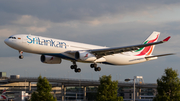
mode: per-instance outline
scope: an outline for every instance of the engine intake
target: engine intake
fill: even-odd
[[[53,56],[41,55],[41,58],[40,59],[42,63],[53,64],[60,64],[62,60],[61,59],[61,58]]]

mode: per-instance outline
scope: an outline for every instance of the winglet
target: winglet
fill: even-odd
[[[167,38],[162,41],[165,42],[166,42],[172,37],[171,36],[167,37]]]

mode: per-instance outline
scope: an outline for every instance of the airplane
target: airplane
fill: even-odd
[[[8,98],[5,96],[6,90],[7,89],[4,89],[0,97],[0,99],[6,100]]]
[[[82,71],[80,70],[82,69],[78,68],[76,62],[91,63],[89,67],[94,68],[95,71],[101,71],[101,68],[97,66],[97,62],[98,63],[113,65],[130,65],[144,62],[157,59],[157,58],[162,56],[173,55],[173,53],[157,55],[152,55],[155,45],[160,44],[166,42],[170,39],[170,36],[161,41],[157,41],[160,35],[160,32],[155,31],[141,44],[128,46],[120,47],[113,47],[113,48],[94,45],[87,44],[83,43],[69,41],[65,40],[61,40],[52,38],[43,37],[41,36],[37,36],[29,34],[29,35],[25,34],[13,35],[8,38],[4,40],[5,44],[14,49],[19,51],[19,59],[23,59],[23,52],[33,53],[35,54],[39,54],[41,55],[40,59],[42,63],[51,64],[60,64],[62,60],[63,59],[71,61],[74,64],[69,67],[72,69],[77,73]]]

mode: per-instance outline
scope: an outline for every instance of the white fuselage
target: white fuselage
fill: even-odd
[[[5,43],[9,46],[17,50],[26,52],[30,53],[41,54],[49,54],[47,55],[60,54],[56,57],[59,57],[63,59],[71,60],[75,60],[75,59],[74,55],[66,53],[66,52],[71,51],[79,51],[84,50],[82,51],[93,49],[99,49],[108,48],[106,47],[105,47],[93,45],[81,43],[69,41],[56,39],[44,37],[31,35],[14,35],[10,37],[16,37],[13,39],[14,38],[9,38],[5,40]],[[139,63],[143,62],[148,61],[144,56],[134,56],[129,53],[131,53],[133,52],[123,52],[125,53],[120,53],[116,54],[103,56],[103,61],[100,62],[102,63],[114,65],[127,65]],[[84,61],[78,61],[81,62],[86,62]]]

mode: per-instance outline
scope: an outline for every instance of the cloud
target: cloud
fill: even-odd
[[[12,35],[16,33],[16,31],[11,29],[5,28],[7,29],[0,29],[0,31],[1,35],[0,33],[1,37],[10,37],[8,36]]]
[[[122,18],[126,16],[134,16],[145,15],[149,15],[153,16],[152,12],[150,11],[155,11],[170,10],[179,5],[179,1],[173,1],[169,2],[168,0],[160,1],[147,1],[139,0],[134,2],[134,1],[128,2],[130,1],[121,1],[117,0],[113,1],[103,0],[95,1],[97,0],[86,1],[82,0],[64,1],[55,0],[51,1],[45,0],[37,2],[34,1],[36,0],[27,1],[17,0],[15,1],[10,1],[12,2],[6,1],[0,1],[0,7],[1,11],[6,13],[7,14],[11,14],[11,16],[14,16],[14,14],[16,18],[18,14],[19,16],[26,15],[30,15],[36,17],[40,19],[49,20],[53,22],[59,22],[80,21],[94,21],[98,18],[104,17],[109,18],[107,17],[112,18],[117,15],[121,17]],[[9,18],[4,18],[11,20],[12,18],[13,17]]]
[[[1,49],[0,58],[1,62],[0,63],[3,71],[13,70],[15,75],[19,73],[23,75],[26,69],[30,76],[34,75],[45,74],[49,76],[63,77],[68,74],[70,78],[71,77],[75,77],[79,78],[83,73],[82,78],[89,78],[98,79],[98,75],[107,75],[112,74],[115,79],[117,74],[121,74],[121,79],[138,75],[143,75],[146,80],[145,81],[155,82],[157,78],[161,76],[161,71],[168,66],[178,68],[179,55],[172,56],[160,58],[157,60],[135,65],[127,66],[114,66],[104,65],[98,64],[103,67],[101,72],[94,72],[89,66],[89,64],[84,64],[78,63],[78,66],[82,69],[82,73],[78,74],[75,74],[74,71],[69,69],[69,66],[73,63],[66,61],[59,65],[48,65],[42,64],[39,60],[39,56],[24,53],[24,58],[22,61],[18,59],[19,54],[17,50],[14,50],[5,45],[3,40],[13,34],[30,34],[28,33],[49,37],[92,44],[111,47],[132,45],[136,44],[140,44],[149,35],[154,31],[160,31],[161,33],[160,40],[170,35],[172,37],[169,42],[157,46],[154,52],[156,54],[175,52],[179,52],[179,34],[180,30],[179,19],[180,2],[176,0],[164,0],[159,1],[155,0],[147,1],[142,0],[132,1],[116,0],[118,1],[100,0],[91,0],[87,1],[81,0],[70,0],[72,1],[64,0],[63,1],[57,0],[50,1],[48,0],[42,0],[38,1],[32,0],[28,1],[20,0],[7,1],[3,0],[0,3],[0,43]],[[152,71],[155,70],[154,75],[148,71]]]
[[[50,28],[51,28],[51,24],[53,24],[49,21],[47,21],[41,20],[35,17],[28,15],[23,15],[21,16],[20,16],[16,19],[10,22],[11,24],[1,26],[0,29],[0,33],[2,39],[3,36],[3,38],[11,36],[9,35],[18,34],[32,34],[37,33],[35,34],[41,33],[45,33],[49,27]]]
[[[20,26],[21,26],[26,29],[27,32],[34,33],[39,33],[46,32],[49,27],[50,29],[51,25],[50,24],[51,22],[38,19],[38,18],[28,15],[23,15],[15,21],[13,21],[14,24]]]

